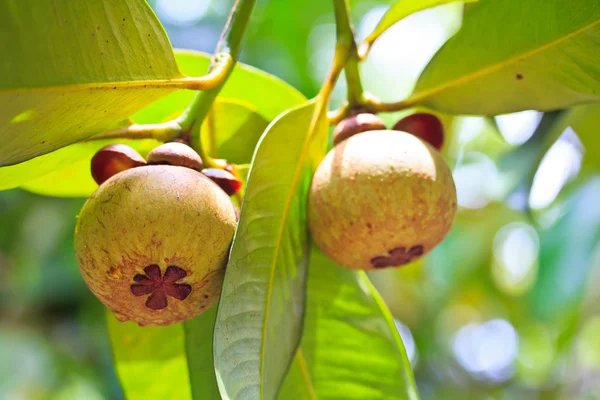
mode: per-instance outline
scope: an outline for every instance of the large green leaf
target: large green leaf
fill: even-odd
[[[75,144],[17,165],[0,168],[0,190],[9,189],[25,184],[26,189],[45,195],[79,197],[88,196],[96,187],[89,173],[89,161],[96,151],[107,142],[88,142]],[[218,140],[231,137],[235,127],[246,143],[256,138],[258,129],[264,125],[263,118],[269,121],[283,111],[299,104],[306,100],[299,92],[284,82],[266,73],[238,63],[218,99],[238,103],[227,110],[234,112],[241,112],[242,116],[232,116],[233,120],[239,123],[235,125],[222,125],[221,128],[227,128],[221,137],[220,130],[216,135]],[[132,116],[134,121],[141,124],[162,122],[175,116],[187,107],[193,96],[193,92],[183,91],[169,95]],[[206,54],[187,51],[180,51],[175,55],[180,68],[189,75],[201,75],[208,67],[211,58]],[[231,155],[235,158],[245,158],[252,154],[253,149],[237,147],[238,151]],[[230,141],[220,152],[233,150],[234,142]],[[257,115],[251,114],[241,106],[252,109]],[[239,130],[246,127],[250,128],[243,132]]]
[[[192,398],[185,349],[184,329],[182,323],[165,327],[148,326],[142,327],[132,322],[120,322],[107,310],[108,331],[113,354],[113,360],[125,397],[129,400],[157,398],[155,399],[179,399],[184,400]]]
[[[169,41],[161,25],[145,1],[133,0],[111,0],[84,2],[57,0],[50,2],[38,1],[33,5],[16,0],[8,0],[0,3],[0,25],[3,33],[0,37],[0,101],[0,139],[2,146],[0,153],[0,166],[12,165],[52,151],[90,136],[100,131],[113,128],[120,122],[157,99],[175,90],[153,87],[157,82],[184,78],[177,67]]]
[[[410,15],[423,10],[441,5],[455,2],[461,0],[399,0],[391,6],[384,15],[374,30],[365,39],[365,43],[370,46],[381,34],[398,22]],[[465,3],[474,2],[478,0],[464,0]]]
[[[213,356],[213,334],[216,315],[216,305],[207,310],[207,311],[195,318],[184,323],[185,343],[193,399],[212,400],[220,400],[219,392],[214,369]]]
[[[280,115],[268,128],[257,147],[249,175],[248,184],[222,290],[215,329],[215,367],[221,395],[226,399],[274,399],[296,350],[301,336],[308,254],[308,234],[306,226],[306,196],[314,169],[324,154],[328,131],[326,119],[322,113],[313,121],[316,105],[314,100]]]
[[[31,177],[42,176],[21,185],[25,189],[42,195],[66,197],[88,197],[98,186],[90,174],[90,160],[98,149],[110,143],[125,143],[136,149],[145,157],[148,152],[161,143],[150,139],[140,140],[123,140],[115,139],[77,143],[18,165],[0,168],[0,189],[18,185],[22,179],[27,180]],[[203,125],[203,131],[208,147],[216,150],[212,156],[225,158],[234,163],[246,163],[250,161],[257,141],[267,125],[266,121],[252,109],[251,105],[236,100],[219,98],[216,102],[213,111]],[[57,166],[63,167],[52,171]],[[214,137],[215,144],[210,139]]]
[[[300,347],[279,395],[279,399],[344,399],[348,400],[391,399],[419,399],[412,372],[405,350],[391,314],[364,272],[357,272],[339,267],[313,245],[310,262],[304,332]]]
[[[149,139],[144,140],[106,140],[77,143],[63,148],[56,151],[33,159],[19,165],[0,168],[0,188],[15,186],[19,184],[19,177],[25,178],[29,172],[32,177],[43,171],[50,172],[36,179],[27,182],[21,186],[27,190],[41,195],[65,197],[87,197],[99,186],[93,179],[90,172],[91,159],[97,150],[109,144],[118,143],[124,143],[132,147],[145,157],[149,151],[162,143]],[[21,175],[13,175],[10,171],[19,171]],[[65,166],[52,171],[53,166]]]
[[[600,39],[600,3],[595,1],[547,0],[542,4],[537,0],[527,0],[512,2],[488,0],[479,2],[472,6],[465,15],[461,30],[443,46],[433,58],[422,74],[411,97],[411,101],[436,109],[452,113],[493,115],[531,109],[550,110],[568,107],[575,104],[600,100],[600,54],[597,50]]]

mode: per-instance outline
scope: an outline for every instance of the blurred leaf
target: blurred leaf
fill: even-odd
[[[576,132],[584,147],[585,151],[581,171],[582,175],[587,175],[597,173],[600,169],[600,159],[598,156],[600,153],[600,104],[590,104],[571,108],[565,115],[566,120],[565,125],[569,126]]]
[[[241,178],[244,183],[244,186],[247,182],[248,175],[250,168],[250,164],[238,164],[236,167],[239,174]]]
[[[411,368],[398,332],[391,314],[364,272],[358,272],[340,267],[326,257],[317,247],[312,246],[307,292],[306,312],[302,342],[279,395],[279,399],[419,399]]]
[[[260,137],[268,125],[267,121],[257,113],[255,108],[250,104],[235,100],[223,98],[216,102],[202,125],[202,141],[211,156],[217,158],[225,158],[230,162],[238,164],[249,163],[252,157],[256,145]]]
[[[365,42],[370,45],[383,33],[388,29],[401,20],[414,13],[430,8],[449,3],[455,2],[458,0],[399,0],[391,6],[384,15],[374,30],[366,37]],[[475,2],[478,0],[464,0],[465,3]]]
[[[483,1],[474,5],[465,16],[461,30],[440,49],[421,75],[411,98],[420,104],[451,113],[493,115],[531,109],[550,110],[567,107],[575,104],[600,100],[600,52],[595,51],[600,37],[600,7],[593,1],[547,0],[542,7],[538,0],[524,0],[519,2]]]
[[[113,354],[113,361],[125,396],[128,400],[145,399],[192,399],[185,349],[185,343],[183,325],[179,324],[164,327],[154,326],[141,327],[133,322],[119,322],[107,309],[107,317],[108,331]]]
[[[198,399],[209,400],[213,399],[220,400],[220,398],[214,369],[213,354],[213,336],[217,307],[213,306],[208,310],[195,318],[184,323],[185,342],[188,366],[192,393],[194,399]]]
[[[89,173],[89,162],[97,150],[107,142],[95,142],[79,143],[49,154],[12,166],[0,168],[0,190],[10,189],[50,174],[50,175],[30,184],[26,188],[40,194],[59,196],[78,196],[87,197],[96,187]],[[305,98],[296,90],[284,82],[268,74],[245,65],[238,63],[222,91],[219,98],[230,102],[239,101],[238,107],[230,106],[236,111],[240,111],[242,105],[252,105],[254,111],[261,115],[248,115],[246,110],[241,112],[247,116],[239,118],[240,128],[249,128],[245,133],[247,144],[254,139],[258,129],[262,124],[261,117],[269,121],[283,111],[304,102]],[[134,121],[139,124],[163,122],[184,110],[193,97],[194,91],[180,91],[156,102],[133,116]],[[176,55],[177,61],[182,71],[190,75],[201,75],[207,70],[211,57],[202,53],[187,51],[179,51]],[[235,157],[245,157],[254,151],[240,147]],[[227,128],[224,137],[234,133],[225,124],[222,128]],[[138,141],[115,140],[116,142],[132,144]],[[233,149],[233,142],[226,145],[223,151]],[[150,142],[157,143],[153,141],[145,141],[144,147]]]
[[[564,322],[569,319],[582,297],[590,269],[593,265],[592,256],[594,250],[600,239],[600,178],[596,176],[587,180],[571,197],[567,202],[564,214],[550,227],[540,232],[540,270],[538,279],[529,299],[535,313],[538,317],[553,321]]]
[[[498,186],[502,186],[502,197],[506,198],[516,190],[523,187],[525,188],[525,199],[528,199],[535,174],[544,156],[550,148],[556,141],[568,125],[568,118],[565,111],[557,111],[545,113],[532,136],[522,145],[506,153],[499,161],[498,168],[501,175],[501,181]]]
[[[312,125],[317,102],[313,100],[301,106],[284,113],[273,122],[262,137],[253,159],[242,209],[222,289],[215,330],[215,367],[221,395],[226,399],[256,398],[274,399],[296,350],[301,336],[308,254],[308,234],[306,226],[306,196],[314,169],[324,154],[328,131],[327,122],[322,113]]]
[[[430,292],[434,296],[427,301],[440,304],[447,300],[444,298],[467,282],[482,268],[487,268],[492,254],[492,248],[493,240],[498,230],[505,225],[517,221],[525,221],[526,217],[521,212],[510,209],[501,203],[491,203],[484,208],[478,209],[462,209],[458,214],[453,228],[444,240],[425,260],[426,266],[425,271],[431,283]],[[490,273],[486,271],[486,277]]]
[[[42,1],[26,7],[18,0],[0,2],[0,24],[3,28],[0,50],[4,62],[0,64],[0,139],[2,143],[0,166],[12,165],[52,151],[91,136],[99,131],[114,128],[119,122],[158,99],[176,90],[171,88],[149,88],[154,81],[184,78],[177,67],[169,41],[161,25],[146,2],[133,0],[82,2],[74,3],[68,0]]]
[[[34,175],[41,170],[45,170],[50,166],[66,165],[64,168],[60,168],[22,185],[23,189],[42,195],[64,197],[87,197],[97,189],[98,185],[93,179],[90,172],[91,158],[100,148],[113,143],[124,143],[132,147],[145,157],[149,151],[162,143],[151,139],[139,140],[112,139],[106,140],[77,143],[15,166],[0,168],[0,188],[5,184],[9,185],[15,181],[11,179],[10,171],[17,170]],[[8,175],[10,177],[2,182],[1,178]],[[22,177],[28,175],[18,175]]]

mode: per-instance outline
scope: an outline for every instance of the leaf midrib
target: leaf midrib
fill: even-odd
[[[264,373],[264,361],[265,345],[267,330],[267,324],[269,312],[276,266],[286,224],[293,197],[297,187],[302,169],[317,125],[322,112],[320,105],[321,101],[317,100],[308,133],[305,140],[296,168],[292,182],[291,189],[284,208],[282,222],[276,240],[276,244],[273,257],[265,307],[265,315],[263,321],[263,329],[261,337],[260,377],[259,393],[260,399],[264,399],[264,387],[263,383]]]
[[[184,78],[139,80],[134,81],[94,82],[82,84],[71,84],[47,86],[40,86],[17,88],[0,88],[0,95],[7,94],[30,93],[61,92],[72,92],[121,89],[184,89],[201,81],[199,78],[185,77]]]
[[[557,39],[538,47],[507,59],[505,61],[485,67],[470,74],[465,75],[437,87],[434,87],[424,91],[415,93],[407,98],[404,102],[412,104],[420,103],[429,97],[437,95],[447,90],[474,80],[486,75],[500,70],[519,61],[537,54],[554,46],[562,43],[600,24],[600,18],[591,23]]]
[[[297,351],[296,356],[297,357],[300,370],[307,388],[308,395],[311,400],[317,400],[317,398],[314,387],[305,359],[303,354],[301,346]]]

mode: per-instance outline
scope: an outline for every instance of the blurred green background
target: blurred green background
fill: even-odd
[[[394,314],[414,369],[422,399],[600,399],[600,335],[599,269],[600,175],[594,155],[575,130],[568,127],[546,153],[536,173],[531,191],[520,185],[527,172],[518,165],[536,149],[510,153],[531,137],[542,116],[535,110],[494,118],[443,116],[448,132],[443,151],[453,169],[461,208],[454,228],[448,238],[424,261],[396,270],[370,274]],[[18,189],[0,193],[0,399],[118,399],[123,397],[113,369],[105,329],[103,306],[88,292],[75,263],[72,245],[75,217],[84,200],[41,197]],[[316,94],[330,64],[335,38],[331,4],[325,0],[288,1],[258,1],[244,45],[241,60],[282,78],[310,97]],[[409,94],[421,70],[439,47],[460,27],[463,12],[462,5],[453,4],[412,15],[383,35],[362,67],[366,89],[384,100],[397,100]],[[174,46],[212,52],[233,1],[203,0],[155,0],[150,3],[163,23]],[[367,35],[392,1],[351,1],[356,32],[361,38]],[[343,79],[334,94],[333,105],[340,105],[345,93]],[[389,125],[408,112],[383,115]]]

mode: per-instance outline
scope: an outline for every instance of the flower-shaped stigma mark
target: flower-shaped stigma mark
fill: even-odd
[[[161,271],[159,265],[153,264],[144,268],[145,274],[137,274],[132,278],[136,283],[131,285],[131,292],[136,296],[150,295],[144,305],[153,310],[159,310],[167,307],[167,295],[179,300],[183,300],[188,297],[192,289],[190,285],[186,284],[177,284],[176,282],[187,275],[184,270],[176,266],[169,266],[166,270],[164,276],[161,276]]]
[[[391,266],[400,266],[409,263],[412,259],[417,257],[423,255],[424,249],[422,245],[417,245],[412,247],[407,251],[406,247],[399,247],[390,251],[388,256],[381,256],[375,257],[371,259],[371,264],[376,268],[381,268]]]

